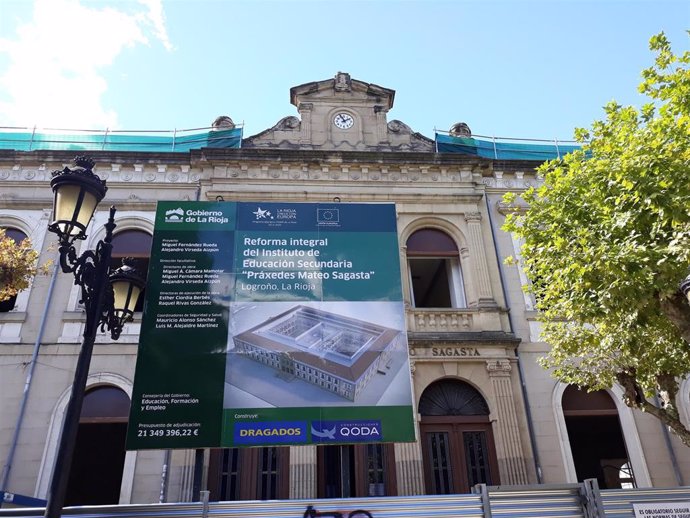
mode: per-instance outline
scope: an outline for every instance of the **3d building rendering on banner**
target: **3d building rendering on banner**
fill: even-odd
[[[355,400],[371,378],[378,371],[385,373],[386,365],[401,339],[399,331],[335,314],[306,307],[298,306],[234,337],[235,346],[239,353],[290,376],[305,380],[350,400]]]
[[[374,382],[407,333],[413,389],[416,442],[264,447],[233,449],[124,451],[124,445],[141,323],[141,305],[116,342],[100,333],[94,349],[66,504],[138,503],[191,501],[195,486],[209,489],[213,500],[271,499],[463,493],[480,482],[492,485],[559,484],[597,478],[601,488],[680,486],[690,481],[690,453],[654,419],[623,405],[619,386],[590,394],[555,381],[537,362],[550,345],[539,341],[540,327],[532,298],[521,290],[527,281],[517,266],[504,264],[504,258],[516,255],[520,244],[500,228],[506,214],[502,194],[540,184],[534,168],[573,149],[559,142],[530,143],[474,137],[467,124],[458,123],[447,133],[425,136],[394,117],[394,90],[357,80],[340,71],[335,77],[292,87],[286,116],[261,133],[246,137],[229,117],[219,117],[207,131],[156,133],[0,131],[0,225],[18,240],[28,237],[44,261],[55,258],[54,239],[46,232],[52,216],[51,172],[69,166],[76,154],[88,154],[95,162],[94,173],[107,181],[108,191],[77,251],[91,249],[104,237],[109,204],[117,207],[113,245],[113,265],[130,256],[144,272],[150,259],[156,203],[162,201],[279,202],[395,203],[406,329],[383,325],[375,316],[356,319],[295,304],[286,312],[230,337],[230,342],[268,376],[293,376],[309,387],[348,403]],[[71,276],[56,272],[36,277],[31,287],[0,305],[0,489],[45,499],[85,322],[79,291]],[[685,380],[678,405],[684,419],[690,418],[690,386]]]

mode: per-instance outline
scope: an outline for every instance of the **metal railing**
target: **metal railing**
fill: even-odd
[[[599,490],[596,480],[591,479],[579,484],[510,486],[487,486],[483,484],[476,486],[471,494],[431,495],[334,499],[317,499],[219,502],[208,502],[208,491],[202,491],[202,502],[151,504],[143,505],[89,506],[66,508],[62,516],[101,518],[209,518],[258,518],[279,517],[290,518],[331,517],[356,518],[367,515],[353,512],[364,511],[374,518],[446,518],[451,517],[476,518],[634,518],[633,503],[690,503],[690,487]],[[0,509],[0,517],[39,517],[43,515],[43,508],[17,508],[13,509]]]

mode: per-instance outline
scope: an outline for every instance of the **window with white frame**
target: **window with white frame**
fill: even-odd
[[[467,307],[459,254],[457,246],[453,239],[441,230],[430,228],[425,228],[416,231],[407,240],[407,254],[411,291],[411,299],[415,308],[462,308]]]

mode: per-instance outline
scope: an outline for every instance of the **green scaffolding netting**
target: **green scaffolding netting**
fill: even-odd
[[[459,137],[436,133],[435,138],[438,153],[460,153],[492,159],[515,160],[527,160],[544,161],[559,158],[568,153],[581,148],[577,145],[565,145],[557,142],[546,144],[521,143],[493,140],[485,140],[469,137]]]
[[[192,133],[188,130],[176,132],[169,132],[165,135],[156,135],[155,132],[129,133],[90,132],[78,133],[0,131],[0,149],[8,149],[20,151],[51,150],[84,151],[128,151],[151,152],[185,152],[206,147],[217,148],[239,148],[242,140],[242,128],[223,130],[212,130]]]

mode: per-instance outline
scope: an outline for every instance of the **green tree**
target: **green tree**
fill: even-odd
[[[33,249],[29,240],[25,239],[17,244],[14,239],[6,235],[5,229],[0,228],[0,301],[5,301],[28,287],[32,278],[40,271],[44,270],[47,267],[37,267],[36,263],[39,253]]]
[[[538,171],[545,178],[541,187],[529,189],[521,195],[527,206],[522,205],[513,193],[505,198],[516,210],[508,216],[504,229],[523,238],[522,263],[543,319],[543,340],[551,345],[550,352],[541,361],[558,379],[594,390],[611,387],[616,381],[624,388],[626,404],[655,416],[670,428],[690,447],[690,432],[680,421],[676,403],[680,380],[690,373],[690,306],[678,286],[689,273],[690,261],[690,51],[676,56],[663,32],[650,40],[650,49],[656,53],[655,65],[643,71],[639,90],[651,100],[639,110],[612,102],[605,107],[606,119],[592,123],[591,131],[576,129],[576,137],[583,145],[581,150],[542,165]]]

